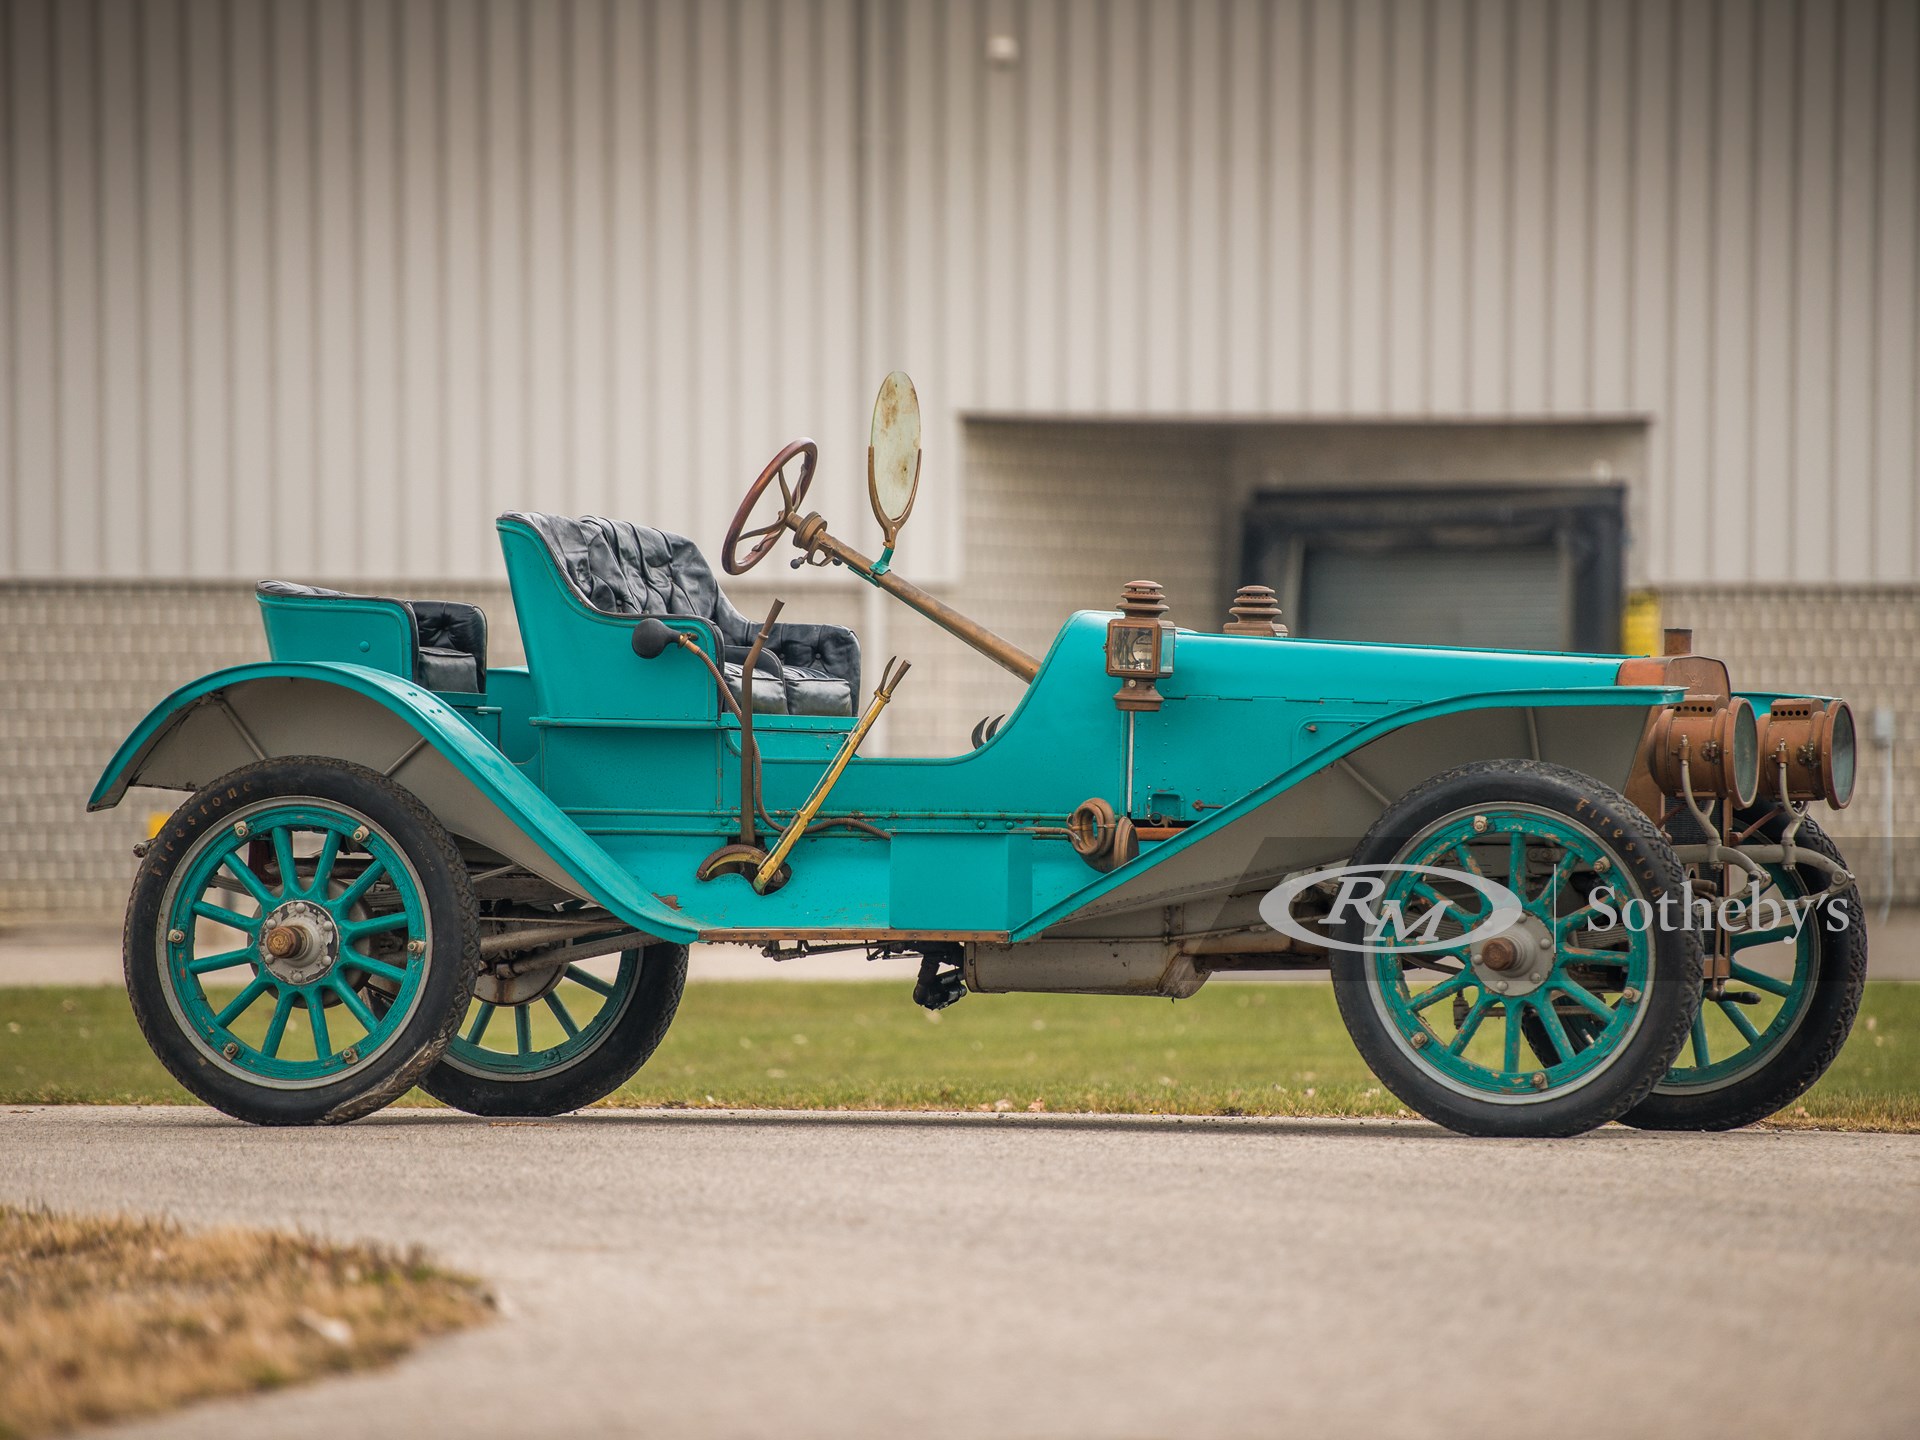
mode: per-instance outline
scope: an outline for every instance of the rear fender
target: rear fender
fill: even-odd
[[[237,667],[209,674],[170,695],[129,735],[103,773],[89,801],[89,811],[114,807],[133,784],[192,792],[241,765],[276,756],[315,755],[351,760],[387,775],[420,797],[449,830],[499,852],[580,898],[593,900],[635,928],[665,940],[690,942],[698,932],[615,861],[511,762],[432,692],[393,674],[348,664],[276,662]]]

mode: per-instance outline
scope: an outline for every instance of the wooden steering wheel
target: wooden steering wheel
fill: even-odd
[[[743,575],[765,558],[775,545],[781,532],[800,518],[800,508],[813,479],[818,457],[818,446],[813,440],[804,438],[792,442],[782,448],[763,470],[747,492],[731,521],[723,543],[722,558],[725,570],[732,575]],[[768,525],[749,531],[743,529],[752,511],[770,483],[777,479],[784,507],[780,515]],[[790,487],[784,469],[796,457],[804,457],[797,485]],[[758,540],[757,544],[742,557],[738,552],[741,542]]]

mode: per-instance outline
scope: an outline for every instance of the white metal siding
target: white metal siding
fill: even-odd
[[[813,432],[825,447],[822,505],[855,531],[865,406],[882,371],[904,364],[930,404],[928,486],[909,544],[915,574],[958,573],[959,414],[989,412],[1297,417],[1651,416],[1650,472],[1636,496],[1637,579],[1905,583],[1920,577],[1920,455],[1916,451],[1920,10],[1911,0],[1195,0],[916,0],[400,3],[396,0],[0,0],[0,573],[21,576],[484,576],[496,568],[489,518],[509,507],[615,511],[716,538],[737,492],[782,439]],[[987,64],[991,34],[1016,37],[1018,64]]]

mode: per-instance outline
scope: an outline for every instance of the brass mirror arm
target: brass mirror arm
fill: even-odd
[[[829,534],[819,516],[811,516],[795,525],[794,545],[808,552],[822,552],[837,560],[868,581],[904,603],[1025,682],[1031,682],[1037,674],[1041,663],[1026,652],[889,570],[876,575],[873,561]]]

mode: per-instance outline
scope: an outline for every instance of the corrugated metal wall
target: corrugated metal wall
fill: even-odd
[[[7,0],[1,6],[0,447],[7,473],[0,567],[14,576],[484,575],[494,569],[489,517],[514,506],[623,512],[716,539],[737,491],[789,433],[814,432],[827,447],[829,514],[855,517],[865,405],[882,370],[905,364],[930,404],[928,489],[909,542],[917,574],[956,573],[960,412],[1249,416],[1652,416],[1649,474],[1636,491],[1636,579],[1910,581],[1920,575],[1920,453],[1916,449],[1920,9],[1910,0],[1275,0],[1026,0],[662,0],[658,3]],[[1017,43],[1015,63],[989,63],[990,36]]]

